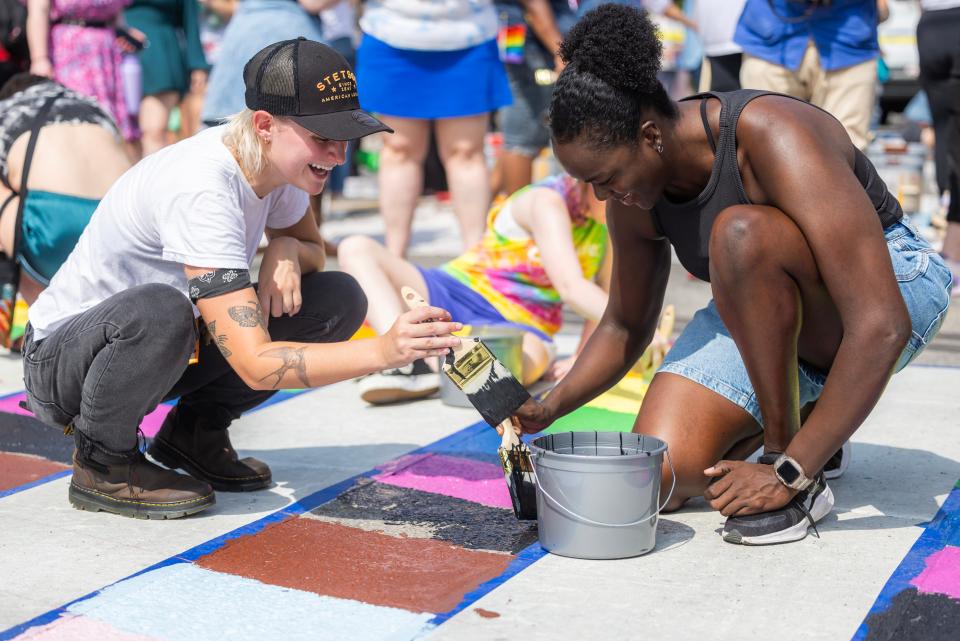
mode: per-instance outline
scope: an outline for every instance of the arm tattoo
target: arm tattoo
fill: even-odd
[[[206,338],[205,343],[208,344],[215,342],[215,343],[225,358],[229,358],[232,354],[232,351],[226,346],[227,336],[225,335],[217,335],[216,330],[216,321],[211,321],[206,327]]]
[[[228,315],[242,327],[255,327],[259,326],[265,330],[266,328],[263,318],[262,308],[259,301],[247,301],[252,307],[244,305],[233,306],[228,309]]]
[[[294,371],[304,387],[310,387],[307,376],[304,352],[307,346],[299,348],[283,347],[273,348],[262,353],[261,356],[266,356],[279,358],[283,361],[281,366],[277,369],[269,373],[260,379],[261,381],[271,376],[276,376],[277,378],[273,386],[274,390],[278,387],[283,376],[289,371]]]

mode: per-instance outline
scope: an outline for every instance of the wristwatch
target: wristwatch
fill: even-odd
[[[773,463],[774,472],[779,480],[786,486],[792,489],[799,490],[804,490],[813,483],[813,479],[807,477],[802,468],[796,460],[785,454],[781,454]]]

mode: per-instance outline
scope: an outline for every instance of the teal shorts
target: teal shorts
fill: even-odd
[[[884,232],[895,275],[911,320],[912,334],[894,369],[899,371],[913,360],[938,332],[949,308],[952,274],[942,259],[918,233],[905,222],[897,222],[886,228]],[[712,301],[697,312],[672,347],[658,371],[677,374],[696,382],[721,395],[750,413],[759,424],[763,425],[759,404],[738,349]],[[800,406],[816,400],[822,392],[827,375],[800,361],[798,365]]]
[[[27,194],[23,212],[21,245],[18,258],[25,272],[44,286],[48,285],[50,280],[72,251],[99,204],[100,200],[36,190],[31,190]]]

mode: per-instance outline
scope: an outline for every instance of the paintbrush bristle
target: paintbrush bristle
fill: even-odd
[[[515,515],[520,520],[533,520],[537,519],[536,489],[529,449],[525,444],[520,443],[509,447],[501,447],[498,451],[501,460]]]
[[[492,426],[496,426],[511,416],[531,396],[507,368],[499,361],[481,340],[473,339],[476,344],[452,363],[447,361],[444,366],[445,373],[467,396],[473,406],[478,410],[485,421]]]

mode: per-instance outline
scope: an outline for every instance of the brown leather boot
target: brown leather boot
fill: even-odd
[[[240,459],[231,444],[227,429],[207,425],[201,416],[193,420],[181,420],[181,409],[179,405],[169,413],[147,452],[151,457],[171,468],[181,468],[194,477],[206,481],[217,491],[250,491],[262,489],[271,485],[272,477],[270,469],[264,462],[252,457]]]
[[[153,464],[138,451],[128,456],[109,457],[114,462],[102,463],[74,452],[74,469],[68,494],[71,504],[78,509],[90,511],[103,511],[125,516],[148,519],[174,519],[199,512],[215,504],[215,495],[212,488],[206,483]]]

